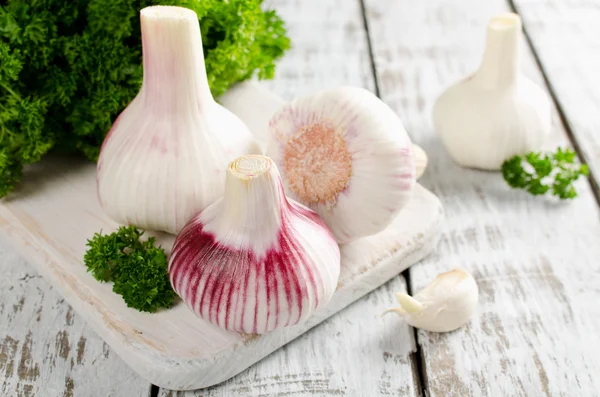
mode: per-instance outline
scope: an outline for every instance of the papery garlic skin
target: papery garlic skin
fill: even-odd
[[[424,173],[427,167],[428,163],[428,157],[426,153],[420,146],[413,144],[413,151],[415,160],[416,174],[416,179],[419,180]]]
[[[340,270],[340,251],[330,231],[315,212],[285,197],[277,168],[270,158],[262,156],[244,156],[231,163],[228,169],[224,196],[192,219],[176,238],[169,262],[169,274],[174,289],[192,311],[205,320],[227,330],[262,334],[277,328],[293,325],[303,321],[317,309],[329,301],[336,288]]]
[[[224,171],[231,160],[243,154],[261,152],[244,123],[213,100],[207,83],[198,18],[194,11],[180,7],[154,6],[143,9],[140,13],[143,45],[144,78],[140,92],[114,123],[102,146],[97,168],[98,195],[103,208],[112,219],[120,223],[134,225],[141,228],[176,233],[196,214],[222,195],[224,188]]]
[[[398,213],[410,200],[415,182],[416,169],[412,144],[400,120],[394,112],[378,98],[367,90],[354,87],[340,87],[297,99],[286,105],[273,116],[270,123],[270,138],[266,154],[274,159],[281,172],[286,194],[317,212],[329,227],[339,243],[347,243],[361,237],[375,234],[387,227]]]
[[[540,149],[551,132],[551,106],[549,97],[544,90],[519,72],[521,29],[521,20],[517,14],[503,14],[493,18],[488,24],[486,49],[480,67],[473,75],[461,80],[450,87],[436,100],[433,111],[433,119],[436,130],[452,158],[461,166],[490,170],[500,170],[503,162],[512,156]]]
[[[418,293],[412,297],[405,293],[398,293],[397,298],[401,307],[387,310],[390,312],[395,312],[405,319],[408,324],[412,326],[434,332],[449,332],[459,328],[468,322],[474,313],[477,305],[479,296],[477,284],[472,276],[462,269],[456,269],[439,275],[434,281]]]

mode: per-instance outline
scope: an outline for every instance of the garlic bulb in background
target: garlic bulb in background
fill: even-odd
[[[462,269],[454,269],[454,270],[441,274],[429,285],[413,297],[404,293],[398,293],[397,298],[401,307],[387,310],[390,312],[396,312],[411,326],[435,332],[447,332],[455,330],[468,322],[475,311],[478,301],[478,287],[472,276]]]
[[[383,231],[410,199],[415,181],[415,163],[411,142],[400,120],[392,110],[373,94],[361,88],[343,87],[324,91],[295,100],[285,106],[274,115],[270,123],[270,141],[267,148],[267,155],[273,159],[280,169],[286,194],[317,212],[329,227],[340,244]]]
[[[192,311],[205,320],[228,330],[262,334],[274,329],[299,323],[328,301],[335,291],[340,271],[340,251],[331,233],[317,214],[300,204],[285,197],[277,168],[270,158],[256,155],[238,158],[228,166],[224,196],[192,219],[176,238],[169,262],[169,274],[174,289]]]
[[[198,18],[194,11],[179,7],[155,6],[142,9],[141,14],[144,76],[140,92],[116,120],[103,144],[97,167],[98,196],[105,211],[114,221],[147,229],[176,233],[198,212],[216,200],[223,192],[224,171],[231,160],[241,155],[260,151],[246,126],[233,114],[214,101],[207,83]]]
[[[495,17],[488,23],[486,48],[480,68],[472,75],[456,83],[445,91],[436,101],[433,112],[434,125],[449,153],[459,165],[489,170],[499,170],[505,160],[515,155],[539,149],[550,133],[551,125],[551,107],[549,98],[545,91],[519,72],[519,60],[521,33],[521,20],[517,14],[504,14]]]

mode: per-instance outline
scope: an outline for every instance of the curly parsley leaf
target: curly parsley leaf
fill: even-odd
[[[106,235],[96,233],[87,243],[88,249],[84,257],[84,263],[96,279],[103,282],[114,281],[113,291],[122,296],[127,305],[140,311],[154,312],[160,308],[167,308],[173,305],[175,297],[175,293],[171,287],[167,270],[168,266],[167,258],[163,249],[155,246],[155,238],[150,238],[145,241],[140,241],[143,233],[132,226],[118,228],[116,232]]]
[[[534,195],[542,195],[550,192],[562,200],[575,198],[577,194],[573,184],[579,177],[588,175],[588,166],[576,164],[576,153],[569,149],[558,148],[556,152],[546,154],[531,152],[523,156],[515,156],[505,161],[502,166],[503,177],[511,187],[525,190]]]

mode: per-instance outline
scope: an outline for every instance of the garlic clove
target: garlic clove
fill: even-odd
[[[238,158],[228,166],[224,196],[193,218],[177,236],[169,261],[169,274],[174,289],[191,310],[200,317],[224,329],[241,332],[262,334],[278,328],[300,323],[330,300],[336,288],[340,270],[340,251],[330,231],[318,215],[306,207],[287,198],[284,194],[277,168],[271,159],[264,156],[250,155]]]
[[[232,159],[248,153],[259,153],[260,149],[245,125],[239,118],[214,101],[207,82],[198,17],[194,11],[185,8],[168,6],[154,6],[141,9],[140,20],[142,30],[144,75],[140,92],[116,120],[103,143],[97,166],[97,183],[99,199],[104,210],[112,219],[122,224],[130,224],[145,229],[176,233],[197,213],[221,196],[224,189],[223,172]]]
[[[522,27],[520,17],[516,14],[509,13],[499,15],[491,19],[488,25],[486,47],[480,67],[474,74],[458,81],[443,92],[434,103],[433,119],[436,130],[451,157],[461,166],[490,170],[500,170],[503,162],[512,156],[540,149],[551,132],[551,103],[548,95],[543,89],[519,72],[519,65]]]
[[[385,312],[394,312],[403,317],[408,324],[412,326],[434,332],[447,332],[455,330],[468,322],[474,313],[478,302],[478,288],[473,276],[461,269],[454,270],[438,275],[436,279],[413,297],[404,293],[397,293],[397,299],[402,307],[389,309]]]
[[[286,193],[290,197],[308,206],[320,215],[331,230],[339,243],[346,243],[361,237],[374,234],[386,228],[398,213],[410,200],[415,182],[415,161],[411,142],[400,120],[394,112],[378,98],[367,90],[353,87],[340,87],[297,99],[286,105],[273,116],[270,123],[270,140],[266,151],[279,167]]]

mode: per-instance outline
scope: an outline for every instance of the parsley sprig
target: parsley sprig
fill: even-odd
[[[167,308],[172,306],[175,298],[175,293],[171,287],[167,270],[167,258],[163,249],[155,246],[155,240],[152,236],[145,241],[140,239],[144,233],[131,226],[123,226],[113,233],[105,235],[97,232],[87,243],[88,249],[84,256],[84,262],[90,272],[97,280],[105,282],[114,281],[113,291],[122,296],[128,307],[147,312],[154,312],[160,308]]]
[[[573,184],[579,177],[588,175],[588,165],[576,164],[576,154],[573,150],[559,148],[553,153],[544,154],[537,152],[531,152],[523,156],[515,156],[505,161],[502,166],[503,177],[511,187],[525,190],[534,195],[543,195],[549,192],[563,200],[576,198],[577,193]]]

